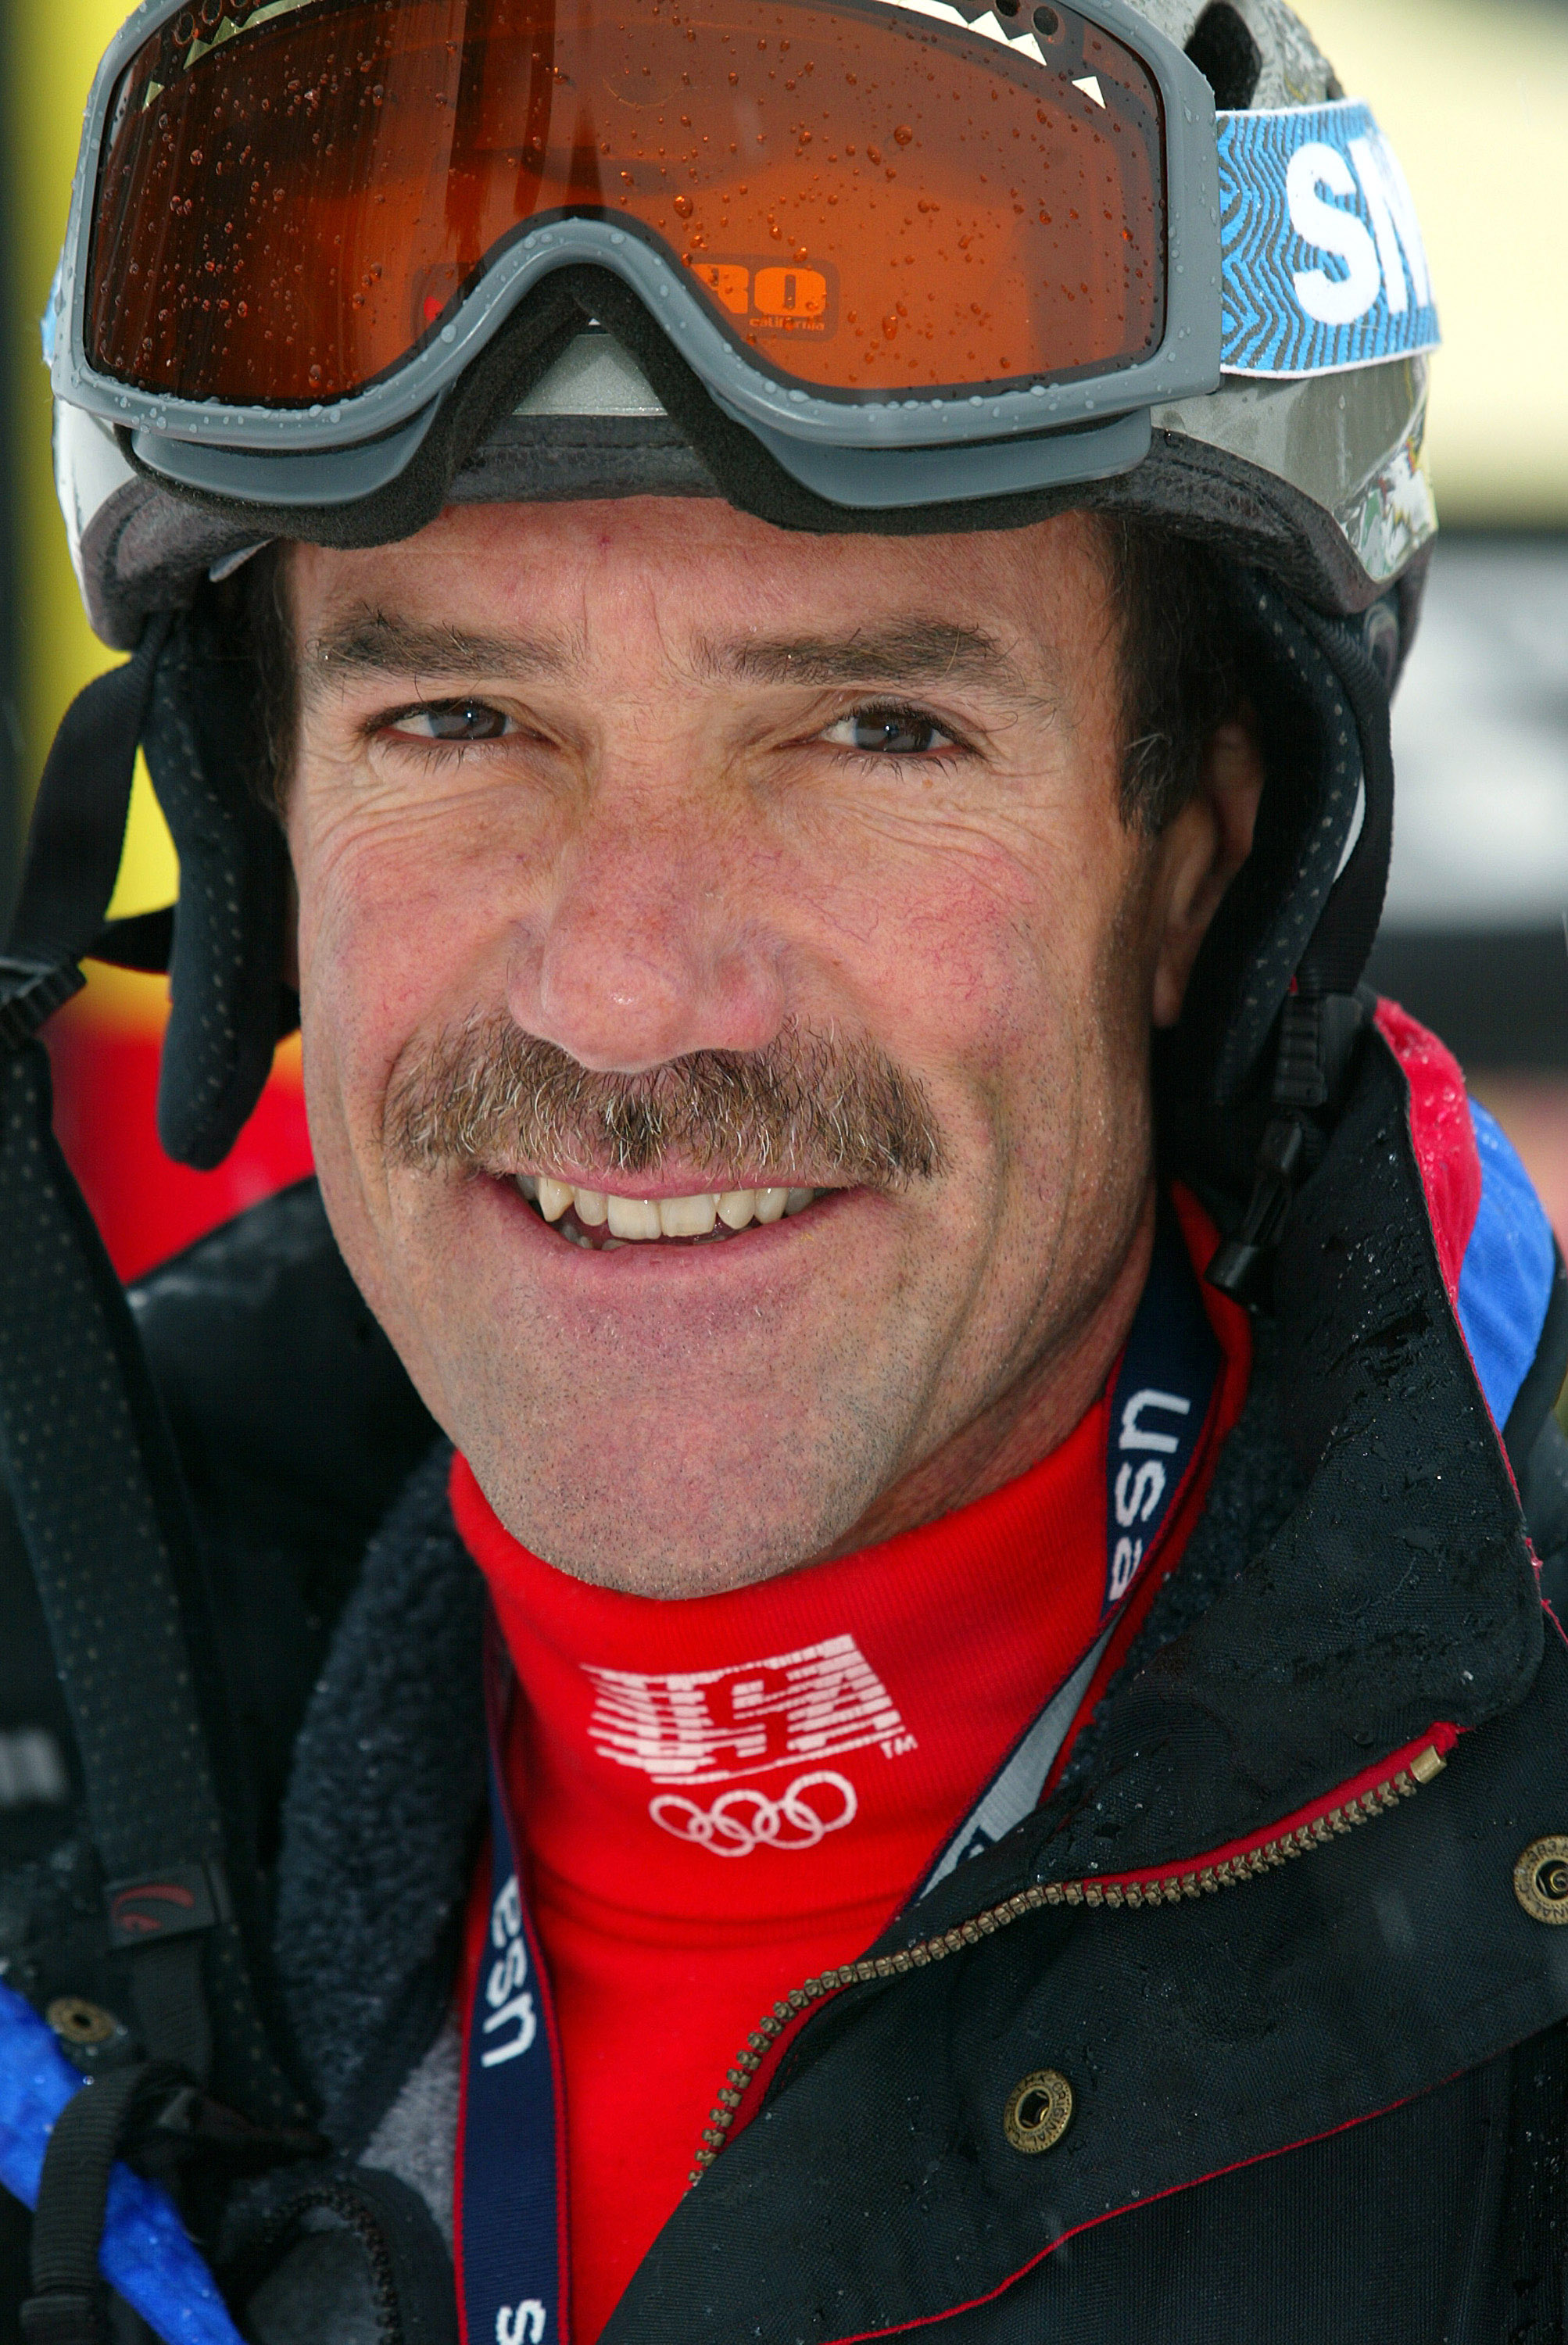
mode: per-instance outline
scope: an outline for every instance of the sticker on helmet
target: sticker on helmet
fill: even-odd
[[[1223,267],[1223,371],[1233,374],[1296,378],[1407,357],[1433,349],[1441,337],[1426,256],[1412,199],[1399,163],[1365,103],[1349,100],[1321,107],[1221,115],[1217,121]]]

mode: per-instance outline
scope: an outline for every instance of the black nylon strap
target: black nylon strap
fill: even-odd
[[[117,870],[137,746],[173,618],[149,620],[133,659],[86,688],[65,717],[45,766],[6,961],[0,963],[0,1458],[26,1545],[80,1754],[89,1826],[106,1878],[124,1883],[173,1881],[173,1898],[139,1900],[141,1943],[129,1954],[136,2014],[148,2052],[175,2056],[205,2080],[216,2019],[222,2096],[263,2123],[298,2123],[305,2111],[277,2062],[258,2007],[244,1944],[223,1886],[227,1871],[260,1944],[264,1934],[239,1818],[223,1815],[208,1745],[227,1736],[228,1703],[214,1671],[203,1577],[161,1408],[117,1278],[52,1132],[49,1061],[31,1031],[79,980],[75,964],[99,936]],[[213,1883],[211,1919],[177,1943],[172,1925],[188,1877]]]
[[[0,1251],[0,1447],[47,1620],[81,1757],[95,1842],[108,1878],[156,1872],[160,1858],[222,1862],[217,1802],[193,1704],[178,1601],[125,1385],[122,1331],[107,1318],[95,1231],[90,1235],[51,1131],[49,1071],[41,1043],[0,1061],[0,1206],[8,1237]]]
[[[159,1406],[123,1293],[52,1133],[48,1058],[36,1041],[0,1061],[0,1455],[26,1545],[78,1746],[93,1839],[108,1880],[150,1879],[194,1863],[229,1879],[240,1901],[249,1888],[238,1827],[226,1832],[203,1730],[221,1734],[227,1708],[220,1685],[203,1686],[191,1657],[214,1650],[204,1619],[204,1585]],[[261,2122],[299,2123],[304,2110],[277,2064],[260,2015],[238,1923],[226,1910],[186,1945],[199,1948],[219,2045],[220,2095]],[[183,2056],[199,2074],[198,2020],[175,2015],[172,1974],[136,1995],[148,2050]],[[129,1958],[166,1964],[167,1952],[149,1944]],[[188,1985],[199,1974],[187,1956],[176,1966]]]
[[[1359,739],[1365,796],[1361,829],[1299,965],[1303,990],[1315,994],[1350,996],[1360,982],[1380,923],[1387,888],[1392,840],[1394,782],[1389,692],[1355,624],[1327,618],[1302,606],[1296,614],[1331,663],[1348,700]]]
[[[171,613],[149,618],[132,659],[92,681],[76,698],[61,722],[47,757],[36,800],[24,869],[6,947],[8,957],[51,966],[79,959],[101,930],[115,885],[123,847],[137,751],[148,708],[158,659],[172,624]]]
[[[79,2090],[57,2117],[46,2151],[32,2230],[31,2271],[34,2296],[21,2307],[21,2330],[27,2345],[98,2345],[105,2330],[100,2313],[103,2294],[97,2265],[112,2162],[139,2115],[187,2080],[173,2064],[158,2061],[109,2073]]]
[[[207,2078],[210,2071],[212,2048],[211,2031],[201,1973],[201,1937],[186,1935],[147,1945],[137,1953],[132,1972],[132,1995],[136,2017],[143,2043],[198,2079]]]

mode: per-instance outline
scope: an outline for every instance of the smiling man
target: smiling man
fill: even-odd
[[[452,1498],[490,1586],[522,1697],[498,1743],[532,1861],[531,1903],[561,2030],[574,2333],[595,2337],[680,2192],[723,2074],[758,2016],[809,1974],[860,1954],[1132,1591],[1107,1588],[1103,1457],[1110,1380],[1149,1276],[1158,1213],[1148,1071],[1151,1030],[1174,1024],[1204,930],[1247,849],[1263,777],[1253,723],[1228,697],[1217,586],[1208,561],[1077,514],[1005,534],[814,543],[711,502],[455,508],[408,546],[353,554],[297,546],[250,582],[275,679],[280,794],[295,881],[308,1097],[323,1201],[345,1260],[429,1409],[462,1453]],[[1231,1363],[1190,1477],[1202,1486],[1245,1386],[1246,1331],[1230,1314]],[[1131,1523],[1163,1496],[1169,1431],[1153,1431]],[[626,2139],[621,2076],[664,2115]],[[1184,742],[1128,756],[1165,706]],[[1195,1403],[1161,1396],[1153,1426]]]
[[[59,488],[89,615],[132,659],[83,695],[50,756],[4,977],[0,1360],[7,1621],[30,1719],[67,1745],[77,1809],[16,1847],[0,1907],[0,2137],[12,2312],[32,2345],[145,2334],[268,2345],[826,2345],[930,2330],[955,2345],[1157,2338],[1162,2345],[1408,2345],[1564,2334],[1568,1663],[1547,1606],[1564,1568],[1568,1286],[1522,1170],[1439,1041],[1359,987],[1389,866],[1389,713],[1436,526],[1420,453],[1436,311],[1411,205],[1391,151],[1281,2],[773,0],[153,5],[104,61],[51,317]],[[52,1147],[39,1027],[90,949],[170,969],[160,1128],[175,1156],[219,1162],[298,1015],[316,1172],[120,1295]],[[180,851],[176,917],[103,927],[138,743]]]

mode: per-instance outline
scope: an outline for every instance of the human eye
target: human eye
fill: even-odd
[[[928,711],[902,703],[876,702],[853,709],[825,728],[820,737],[826,744],[869,756],[910,759],[924,758],[956,749],[962,746]]]
[[[459,746],[505,738],[517,729],[514,720],[502,710],[477,699],[463,698],[424,704],[383,716],[377,729],[389,736],[424,744]]]

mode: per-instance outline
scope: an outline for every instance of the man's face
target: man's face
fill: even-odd
[[[1034,1423],[1033,1455],[1067,1430],[1109,1357],[1057,1424],[1064,1376],[1118,1296],[1135,1295],[1151,1191],[1147,1051],[1152,1006],[1176,1000],[1189,955],[1180,849],[1129,830],[1117,807],[1123,727],[1119,632],[1095,526],[1074,515],[1023,532],[903,540],[787,535],[712,502],[459,508],[406,543],[362,553],[295,548],[288,578],[302,673],[300,746],[289,794],[310,1122],[328,1213],[351,1268],[430,1406],[516,1537],[569,1572],[651,1594],[694,1593],[769,1576],[891,1522],[887,1494],[930,1487],[915,1514],[955,1502],[934,1462],[974,1450],[956,1494],[997,1479],[1011,1428]]]

